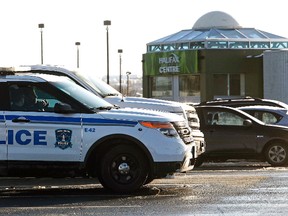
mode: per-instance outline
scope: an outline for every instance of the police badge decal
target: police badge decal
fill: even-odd
[[[68,129],[57,129],[55,132],[56,136],[56,140],[55,147],[58,147],[64,150],[65,149],[69,147],[72,148],[71,138],[72,136],[72,131]]]

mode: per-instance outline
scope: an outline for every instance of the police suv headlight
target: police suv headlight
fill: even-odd
[[[164,135],[170,137],[177,137],[178,135],[178,134],[173,125],[169,122],[156,122],[144,121],[140,121],[142,122],[138,122],[143,126],[149,128],[158,130],[159,131]]]
[[[178,134],[175,129],[171,129],[161,128],[162,129],[158,129],[162,134],[170,137],[177,137],[178,135]]]

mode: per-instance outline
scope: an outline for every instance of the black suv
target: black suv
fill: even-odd
[[[288,164],[288,127],[285,127],[265,124],[259,120],[242,111],[235,108],[222,106],[195,106],[196,110],[200,119],[200,128],[204,135],[206,143],[206,152],[201,155],[197,160],[197,166],[199,166],[205,161],[225,161],[229,159],[257,159],[262,161],[266,161],[273,166],[284,166]]]
[[[213,106],[222,105],[232,107],[237,107],[255,105],[259,105],[274,106],[283,108],[288,109],[288,105],[287,104],[280,101],[268,99],[255,98],[248,96],[240,98],[233,98],[227,99],[219,98],[214,100],[202,102],[197,106],[204,106],[202,105]]]

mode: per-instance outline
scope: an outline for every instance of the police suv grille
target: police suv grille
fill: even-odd
[[[177,132],[185,144],[189,144],[194,141],[193,140],[193,139],[190,128],[188,126],[185,122],[174,122],[172,123]]]

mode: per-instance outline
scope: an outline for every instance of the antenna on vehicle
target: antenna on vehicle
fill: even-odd
[[[122,94],[121,93],[122,97],[121,102],[124,102],[124,95]]]

